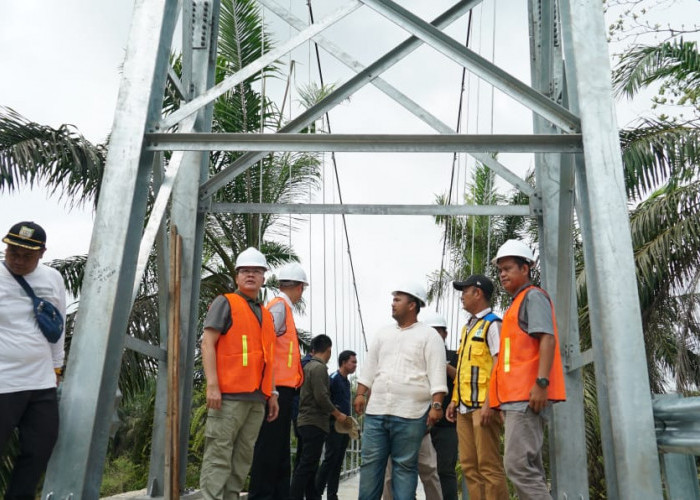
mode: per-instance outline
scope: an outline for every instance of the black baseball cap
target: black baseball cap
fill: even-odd
[[[2,241],[7,244],[21,247],[32,250],[38,250],[45,249],[46,238],[46,234],[43,228],[34,222],[24,221],[16,224],[12,226],[7,234]]]
[[[476,274],[469,276],[465,281],[454,281],[453,285],[455,289],[461,291],[471,286],[474,286],[484,291],[487,298],[490,298],[494,290],[494,286],[492,281],[487,277],[483,275]]]

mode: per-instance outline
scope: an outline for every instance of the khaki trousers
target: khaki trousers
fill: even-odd
[[[481,426],[480,422],[481,414],[481,409],[464,414],[457,412],[457,429],[459,448],[459,459],[468,490],[470,500],[508,500],[509,496],[503,462],[500,452],[500,437],[502,430],[500,416],[496,414],[487,426]]]
[[[221,410],[209,409],[205,429],[205,446],[200,476],[200,487],[203,498],[207,500],[238,500],[251,466],[253,458],[254,445],[260,430],[264,414],[264,404],[260,402],[223,400]]]
[[[418,459],[418,474],[424,489],[426,499],[431,500],[441,500],[443,499],[441,486],[437,469],[437,455],[431,439],[430,433],[427,433],[421,442]],[[385,476],[384,489],[382,497],[383,500],[393,500],[392,490],[391,486],[392,482],[391,475],[391,460],[388,460]]]

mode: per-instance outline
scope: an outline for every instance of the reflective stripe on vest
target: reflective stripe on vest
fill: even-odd
[[[456,369],[455,388],[451,399],[456,403],[460,403],[472,408],[480,408],[485,401],[493,364],[493,360],[487,341],[489,328],[494,321],[501,320],[496,315],[490,314],[482,318],[479,318],[468,331],[466,325],[462,328],[460,347],[458,353],[458,361]]]
[[[221,392],[230,394],[237,393],[249,393],[260,390],[269,397],[272,389],[272,381],[275,337],[272,316],[266,309],[262,308],[262,325],[258,320],[247,301],[238,294],[225,294],[231,310],[231,327],[226,333],[220,336],[216,346],[217,374]]]
[[[298,335],[294,320],[292,309],[286,301],[281,297],[276,297],[265,306],[268,310],[274,305],[280,302],[284,305],[285,311],[285,333],[276,337],[275,346],[276,355],[274,364],[275,382],[276,386],[299,388],[302,384],[304,378],[298,339]]]
[[[524,401],[529,401],[530,393],[538,376],[540,340],[531,336],[519,326],[519,311],[525,297],[529,291],[538,287],[529,286],[515,296],[511,305],[504,315],[501,333],[501,346],[496,368],[490,384],[489,395],[489,403],[491,407],[497,407],[502,403]],[[553,362],[548,378],[550,383],[547,389],[547,396],[550,401],[562,401],[566,399],[563,373],[556,320],[553,306],[550,301],[555,343]]]

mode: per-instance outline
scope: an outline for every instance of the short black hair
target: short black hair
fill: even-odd
[[[330,337],[324,334],[321,334],[314,337],[311,341],[310,345],[312,352],[316,353],[320,353],[325,352],[328,348],[332,346],[332,341]]]
[[[338,359],[338,367],[342,366],[344,362],[348,361],[352,356],[356,356],[356,352],[349,350],[344,350],[339,354]]]

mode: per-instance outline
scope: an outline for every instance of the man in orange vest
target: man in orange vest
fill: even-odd
[[[200,486],[203,498],[210,500],[238,500],[253,459],[253,448],[265,414],[265,404],[267,400],[269,421],[276,420],[278,412],[277,394],[273,384],[273,368],[275,337],[272,315],[258,302],[258,294],[264,282],[264,273],[268,268],[265,256],[252,246],[240,253],[236,261],[235,281],[238,288],[235,292],[219,296],[212,302],[204,322],[204,331],[201,343],[203,366],[207,384],[206,397],[208,411],[205,432],[206,439],[200,478]]]
[[[274,370],[275,385],[278,392],[279,416],[275,421],[264,421],[256,442],[251,473],[249,500],[287,500],[289,494],[291,470],[290,455],[290,432],[293,403],[296,391],[301,386],[304,379],[297,332],[293,315],[292,306],[300,301],[308,282],[306,274],[299,264],[291,263],[280,268],[278,275],[280,295],[268,303],[267,308],[273,318],[276,336]]]
[[[531,249],[520,240],[508,240],[501,246],[492,262],[497,266],[500,282],[513,299],[503,318],[499,354],[489,389],[489,402],[492,408],[499,408],[505,412],[505,447],[504,462],[506,473],[521,499],[551,499],[542,462],[542,449],[545,424],[551,415],[551,404],[565,400],[565,390],[556,323],[553,306],[545,291],[531,284],[531,269],[535,262]]]

